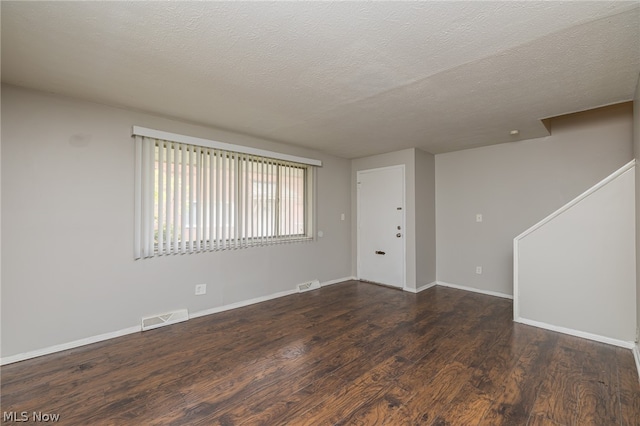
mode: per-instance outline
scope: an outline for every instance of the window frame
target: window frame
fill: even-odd
[[[132,134],[135,141],[136,167],[135,185],[135,224],[134,255],[136,259],[163,255],[214,251],[315,240],[315,207],[316,167],[323,165],[322,161],[253,148],[175,134],[134,126]],[[230,160],[239,168],[233,171],[233,183],[228,190],[234,194],[232,207],[223,207],[229,212],[234,211],[234,219],[239,219],[235,209],[246,208],[243,202],[255,209],[254,201],[248,202],[253,191],[241,193],[241,185],[256,184],[246,173],[253,173],[253,169],[245,166],[251,162],[275,168],[268,172],[262,171],[257,174],[257,179],[264,179],[275,171],[276,181],[270,196],[275,196],[274,210],[263,210],[262,215],[271,215],[272,230],[265,235],[237,235],[242,232],[256,231],[248,221],[254,219],[253,213],[242,219],[246,229],[240,232],[236,229],[239,223],[233,222],[234,235],[222,233],[212,241],[213,230],[207,235],[196,230],[196,237],[184,238],[184,234],[180,233],[178,243],[169,237],[163,240],[162,250],[158,250],[160,228],[156,226],[160,209],[168,209],[167,205],[157,206],[162,200],[158,193],[159,174],[163,174],[165,181],[169,169],[165,164],[169,157],[159,156],[160,150],[172,151],[176,148],[183,152],[186,148],[188,161],[182,152],[179,157],[182,171],[182,164],[194,165],[191,148],[195,152],[197,163],[196,173],[200,174],[207,163],[210,167],[209,174],[214,173],[211,156],[221,156],[223,162]],[[280,181],[284,168],[302,169],[303,212],[301,217],[303,221],[302,233],[279,235],[283,212],[281,198],[282,185]],[[180,226],[183,232],[187,226],[207,228],[205,221],[192,224],[191,215],[206,211],[206,217],[213,214],[213,209],[221,199],[210,200],[199,193],[197,197],[190,193],[188,201],[184,200],[182,185],[193,185],[191,170],[186,184],[181,178],[181,204],[180,216],[189,215],[185,224],[178,223],[176,216],[161,222],[164,230]],[[192,211],[191,204],[202,203],[202,210]],[[173,185],[177,182],[174,168],[171,172]],[[209,157],[208,162],[198,159],[197,155]],[[172,189],[162,187],[167,192],[167,200]],[[260,233],[266,232],[263,224]],[[172,207],[176,203],[173,198],[171,202]],[[221,226],[231,229],[229,224]]]

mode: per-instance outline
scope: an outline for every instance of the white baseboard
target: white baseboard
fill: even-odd
[[[421,286],[415,289],[406,287],[402,290],[409,292],[417,294],[418,293],[433,287],[438,283],[434,281],[434,282],[429,283]]]
[[[471,287],[454,284],[440,281],[436,281],[436,284],[440,286],[474,292],[491,296],[499,297],[509,299],[513,299],[513,295],[506,294],[504,293],[475,288]]]
[[[335,284],[341,283],[347,281],[357,280],[357,278],[353,276],[348,277],[340,278],[323,282],[320,284],[322,288],[323,287]]]
[[[293,289],[255,298],[213,308],[200,311],[190,314],[190,318],[194,318],[217,313],[251,305],[254,304],[298,293],[298,289]],[[355,279],[352,277],[345,277],[320,283],[320,286],[323,287]]]
[[[137,325],[120,330],[106,333],[77,340],[44,348],[14,355],[6,357],[0,358],[0,365],[4,365],[42,356],[95,343],[119,337],[130,334],[136,333],[141,331],[141,326]]]
[[[599,335],[549,324],[519,317],[513,320],[516,322],[549,330],[582,338],[612,345],[629,349],[636,347],[635,342],[621,340]]]
[[[636,343],[633,349],[632,350],[634,357],[637,370],[639,379],[640,381],[640,343]]]
[[[141,326],[137,325],[120,330],[77,340],[36,350],[0,358],[0,365],[5,365],[58,352],[83,346],[90,344],[123,336],[141,331]],[[294,289],[285,291],[217,307],[196,312],[189,314],[189,318],[194,318],[238,308],[270,300],[298,293],[298,289]],[[355,279],[354,277],[346,277],[320,283],[322,287],[339,283]]]
[[[246,300],[241,301],[208,309],[207,309],[190,314],[190,318],[195,318],[239,308],[286,296],[298,293],[298,289],[292,289],[268,295]]]

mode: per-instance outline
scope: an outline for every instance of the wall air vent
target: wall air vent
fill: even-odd
[[[162,314],[144,318],[142,318],[142,331],[145,331],[168,325],[176,323],[185,321],[189,319],[188,315],[188,311],[186,309],[182,309]]]
[[[319,280],[315,280],[307,282],[298,285],[298,292],[300,293],[320,288],[320,285]]]

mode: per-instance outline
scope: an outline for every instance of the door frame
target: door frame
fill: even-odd
[[[406,187],[405,164],[381,167],[356,171],[356,230],[356,250],[357,278],[360,279],[361,275],[361,237],[360,226],[361,222],[360,195],[358,188],[360,177],[362,174],[380,171],[390,169],[400,169],[402,177],[401,188],[402,186],[402,208],[401,223],[403,238],[401,257],[402,265],[402,272],[401,287],[397,287],[407,292],[406,275],[406,247],[407,243],[406,232]]]

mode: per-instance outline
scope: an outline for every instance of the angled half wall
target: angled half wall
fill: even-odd
[[[514,239],[514,321],[519,322],[629,348],[634,346],[636,327],[635,210],[635,160],[633,160]]]

